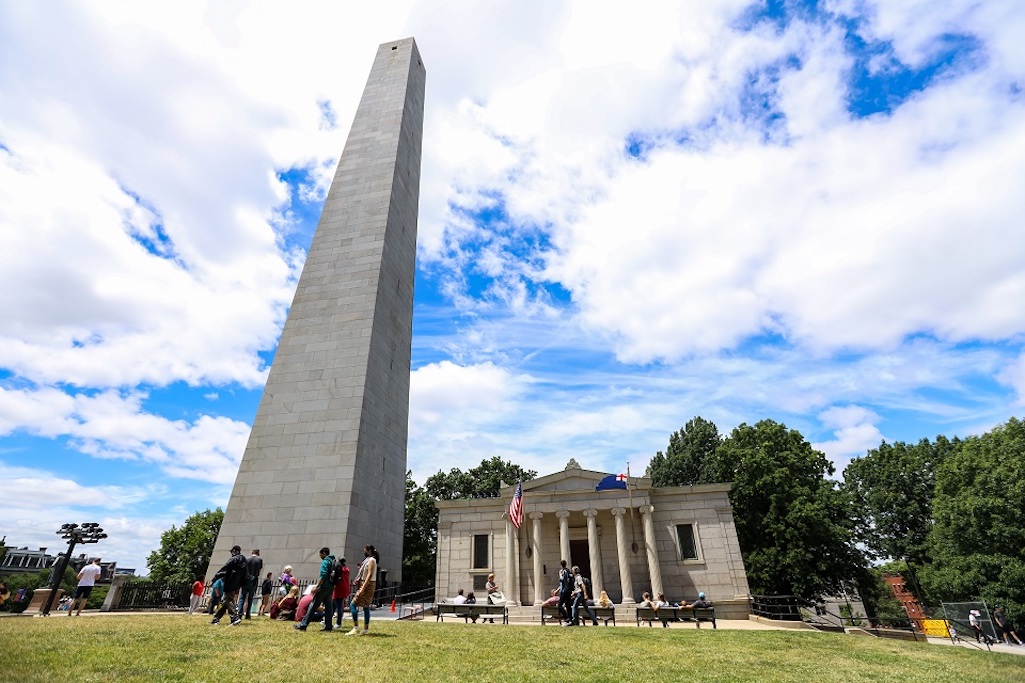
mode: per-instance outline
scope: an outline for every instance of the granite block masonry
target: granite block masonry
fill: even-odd
[[[316,578],[320,563],[318,550],[325,545],[355,568],[367,543],[377,546],[389,582],[401,577],[414,277],[426,71],[413,38],[380,45],[320,217],[231,494],[207,576],[224,564],[233,545],[260,550],[266,570],[278,575],[285,564],[292,565],[298,578]]]

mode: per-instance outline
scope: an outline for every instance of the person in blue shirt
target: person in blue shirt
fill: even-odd
[[[333,630],[333,623],[330,617],[332,610],[332,594],[334,586],[329,579],[335,560],[328,547],[323,547],[320,551],[320,556],[322,561],[319,580],[316,585],[314,598],[308,611],[301,622],[294,625],[294,629],[305,631],[308,626],[311,616],[322,607],[322,613],[328,615],[323,630],[328,632]]]

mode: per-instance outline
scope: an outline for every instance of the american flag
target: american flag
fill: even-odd
[[[508,511],[509,519],[516,528],[520,527],[523,520],[524,513],[522,495],[522,483],[518,482],[513,498],[509,506]]]

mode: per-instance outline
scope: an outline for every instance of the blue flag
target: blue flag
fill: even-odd
[[[627,475],[623,474],[619,474],[617,475],[608,475],[601,480],[595,488],[596,491],[616,489],[627,490]]]

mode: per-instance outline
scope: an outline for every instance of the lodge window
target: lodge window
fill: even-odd
[[[473,536],[473,563],[472,567],[475,569],[485,569],[490,566],[489,545],[489,534],[479,534]]]
[[[670,526],[669,530],[677,550],[678,561],[685,563],[698,563],[702,562],[701,546],[698,525],[692,522],[687,523],[677,523]]]

